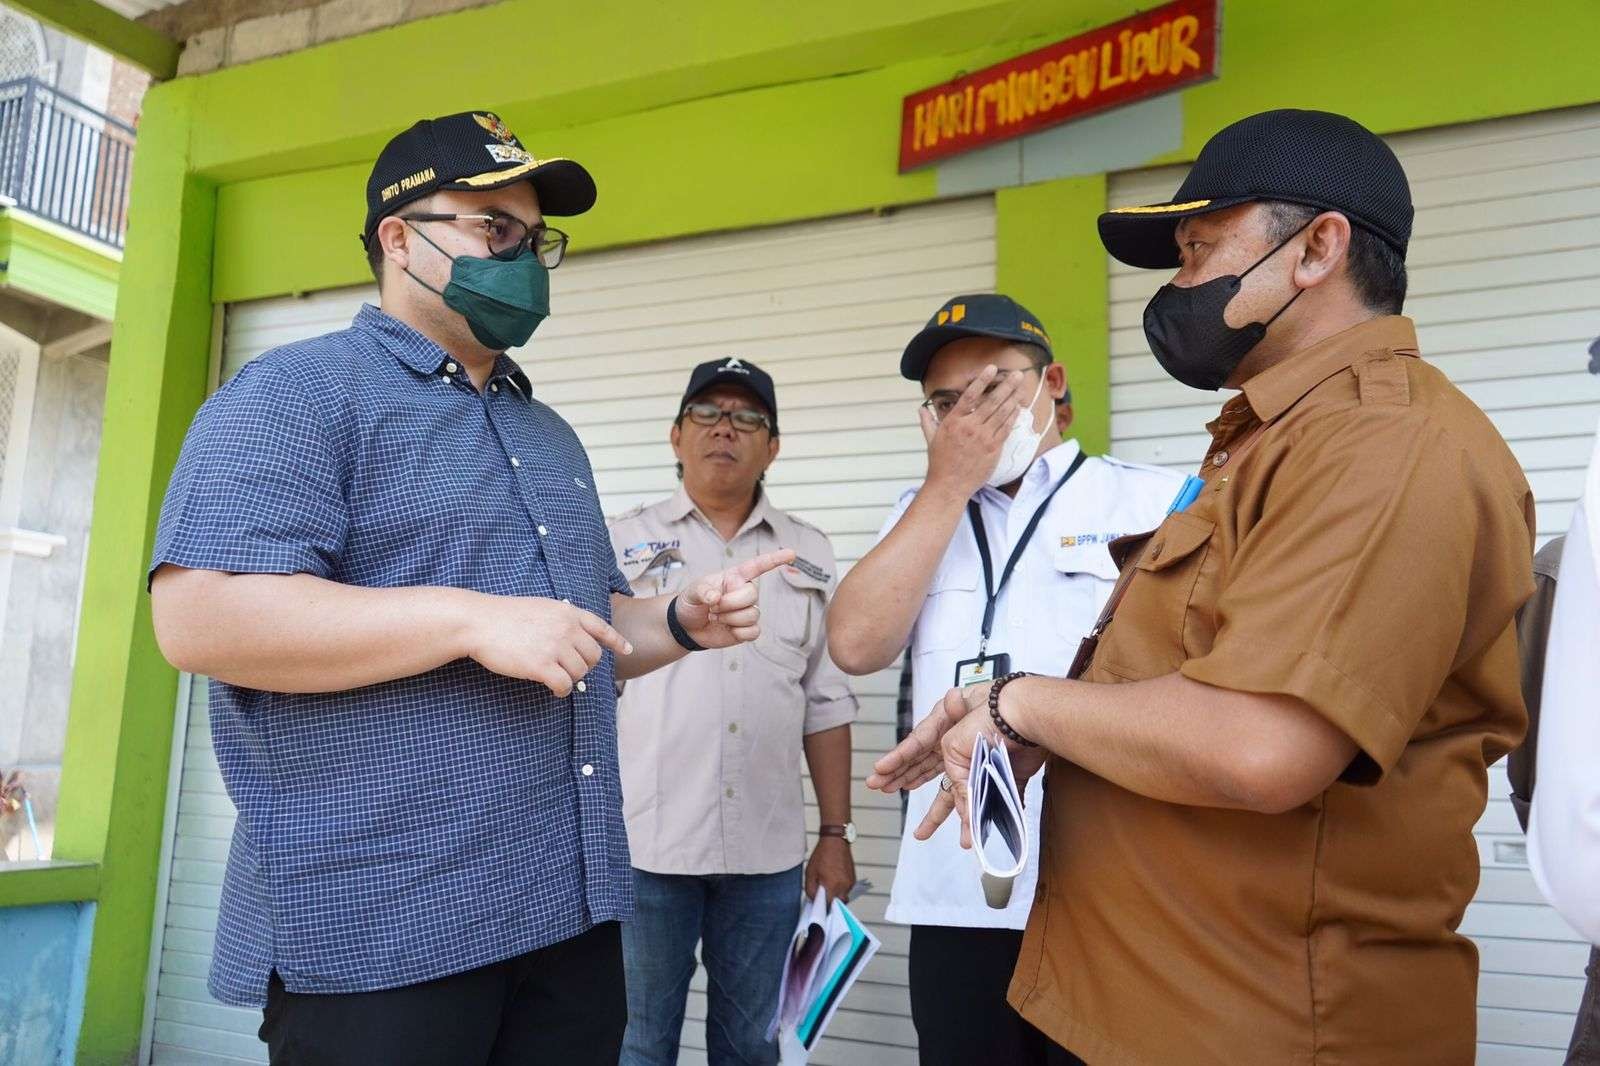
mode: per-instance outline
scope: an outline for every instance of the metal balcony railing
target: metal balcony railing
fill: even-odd
[[[123,246],[135,131],[129,125],[96,110],[31,77],[0,83],[0,194],[22,209],[119,249]]]

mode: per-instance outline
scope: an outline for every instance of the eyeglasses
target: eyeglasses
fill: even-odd
[[[494,259],[515,260],[525,246],[530,247],[541,263],[548,269],[555,269],[562,262],[569,238],[564,232],[540,224],[531,229],[519,219],[509,215],[499,214],[416,213],[400,217],[404,220],[413,222],[434,221],[478,221],[489,252]]]
[[[933,414],[936,423],[941,421],[953,411],[962,394],[955,390],[940,390],[926,399],[920,406],[929,410]],[[985,390],[983,395],[987,396],[1012,377],[1042,370],[1039,366],[1019,369],[1004,369],[998,370],[993,381]]]
[[[753,433],[762,429],[771,430],[771,419],[764,413],[748,409],[725,410],[712,403],[691,403],[684,408],[683,414],[696,424],[708,428],[717,426],[726,415],[732,425],[738,432]]]

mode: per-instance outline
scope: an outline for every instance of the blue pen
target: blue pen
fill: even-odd
[[[1182,512],[1198,498],[1205,485],[1204,479],[1190,474],[1181,487],[1168,510],[1167,514]]]

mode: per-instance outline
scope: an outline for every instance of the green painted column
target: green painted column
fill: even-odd
[[[996,193],[997,229],[997,290],[1013,297],[1039,317],[1050,334],[1057,361],[1064,365],[1073,397],[1074,421],[1071,431],[1086,451],[1096,455],[1109,449],[1110,430],[1109,324],[1107,258],[1096,232],[1096,217],[1105,210],[1105,175],[1098,174],[1000,190]]]
[[[132,1062],[139,1045],[178,678],[156,648],[144,579],[162,497],[189,422],[206,393],[212,325],[211,276],[215,190],[187,173],[195,86],[182,81],[157,85],[145,98],[132,178],[129,228],[117,306],[58,818],[56,858],[99,863],[99,900],[88,972],[78,1062],[92,1065]]]

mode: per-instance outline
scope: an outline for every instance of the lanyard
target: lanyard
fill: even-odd
[[[1129,565],[1122,573],[1094,626],[1082,641],[1066,676],[1070,680],[1078,680],[1091,664],[1102,634],[1110,624],[1137,572],[1137,565]],[[1214,476],[1229,468],[1234,461],[1243,457],[1254,445],[1268,425],[1262,424],[1249,433],[1227,456],[1221,467],[1213,467]],[[1184,510],[1199,493],[1191,493],[1191,483],[1187,481],[1169,515],[1174,512]]]
[[[1077,471],[1088,457],[1081,449],[1063,476],[1058,480],[1030,518],[1002,571],[998,585],[994,581],[993,564],[979,504],[975,499],[968,501],[967,509],[983,568],[986,598],[978,656],[984,656],[990,638],[998,601],[1003,590],[1050,503],[1058,492]]]

